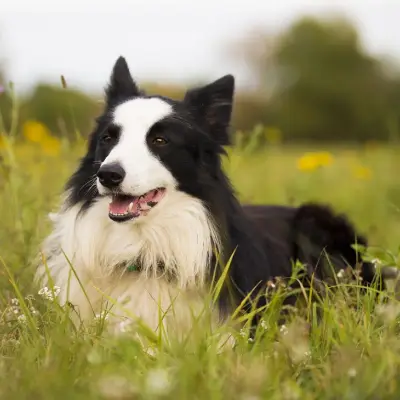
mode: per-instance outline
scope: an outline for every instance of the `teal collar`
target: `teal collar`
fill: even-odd
[[[137,265],[133,264],[132,264],[128,266],[126,270],[129,272],[133,272],[138,271],[138,269]]]

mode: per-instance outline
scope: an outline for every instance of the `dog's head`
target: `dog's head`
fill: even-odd
[[[212,187],[212,182],[221,173],[220,155],[223,151],[223,146],[229,144],[229,127],[231,116],[234,88],[234,77],[227,75],[208,85],[188,90],[182,102],[159,96],[149,96],[139,89],[130,73],[125,59],[121,57],[115,63],[106,92],[106,106],[103,114],[97,120],[96,128],[90,137],[88,151],[79,168],[67,184],[70,194],[69,202],[73,204],[82,203],[88,205],[98,197],[110,197],[109,216],[113,221],[122,222],[144,217],[166,197],[169,192],[180,191],[203,200],[204,191]]]

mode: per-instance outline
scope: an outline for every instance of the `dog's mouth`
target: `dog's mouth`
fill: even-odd
[[[147,215],[149,211],[159,203],[165,194],[165,188],[157,188],[152,190],[151,190],[140,196],[134,196],[123,194],[118,194],[112,195],[112,199],[109,205],[109,216],[111,220],[118,222],[123,222],[131,220],[143,215],[143,216]]]

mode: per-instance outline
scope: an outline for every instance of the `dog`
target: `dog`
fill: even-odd
[[[291,277],[294,259],[304,263],[309,279],[304,285],[310,285],[311,275],[318,281],[326,281],[326,271],[319,266],[323,252],[335,260],[334,269],[336,273],[348,265],[361,264],[363,284],[370,285],[376,277],[375,265],[363,261],[352,245],[358,243],[367,246],[367,240],[357,233],[346,217],[337,215],[325,205],[307,204],[298,207],[241,205],[221,165],[221,159],[225,154],[224,146],[230,146],[230,126],[234,93],[234,76],[227,75],[209,84],[189,89],[180,101],[157,95],[147,95],[134,81],[124,58],[120,56],[114,65],[108,85],[105,90],[105,107],[89,137],[87,152],[66,185],[60,208],[52,217],[53,229],[42,245],[43,262],[38,265],[37,278],[43,285],[50,281],[60,288],[60,303],[72,303],[81,321],[89,320],[100,312],[105,302],[115,299],[113,320],[129,314],[142,320],[152,329],[158,330],[161,323],[169,329],[179,325],[190,329],[192,312],[200,313],[212,281],[224,278],[226,283],[222,287],[215,309],[216,321],[224,320],[239,304],[246,303],[245,308],[257,297],[257,306],[264,306],[267,300],[259,295],[273,277]],[[164,315],[160,320],[160,307]],[[223,268],[229,260],[229,268]]]

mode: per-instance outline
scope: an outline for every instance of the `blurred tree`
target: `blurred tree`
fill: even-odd
[[[38,84],[31,95],[23,102],[21,109],[21,118],[23,121],[28,120],[36,120],[46,125],[55,136],[65,136],[71,139],[75,138],[76,132],[85,137],[92,128],[93,119],[96,115],[102,106],[89,96],[79,91],[45,84]]]
[[[396,80],[384,73],[383,63],[367,54],[362,48],[358,34],[352,25],[344,19],[318,20],[311,18],[302,18],[289,27],[287,31],[275,37],[269,35],[253,34],[242,54],[246,55],[260,89],[268,93],[268,101],[265,105],[265,118],[273,123],[283,131],[284,137],[289,139],[350,140],[387,139],[393,132],[393,121],[397,121],[399,113],[392,103],[400,94]],[[387,125],[390,119],[391,130]]]

